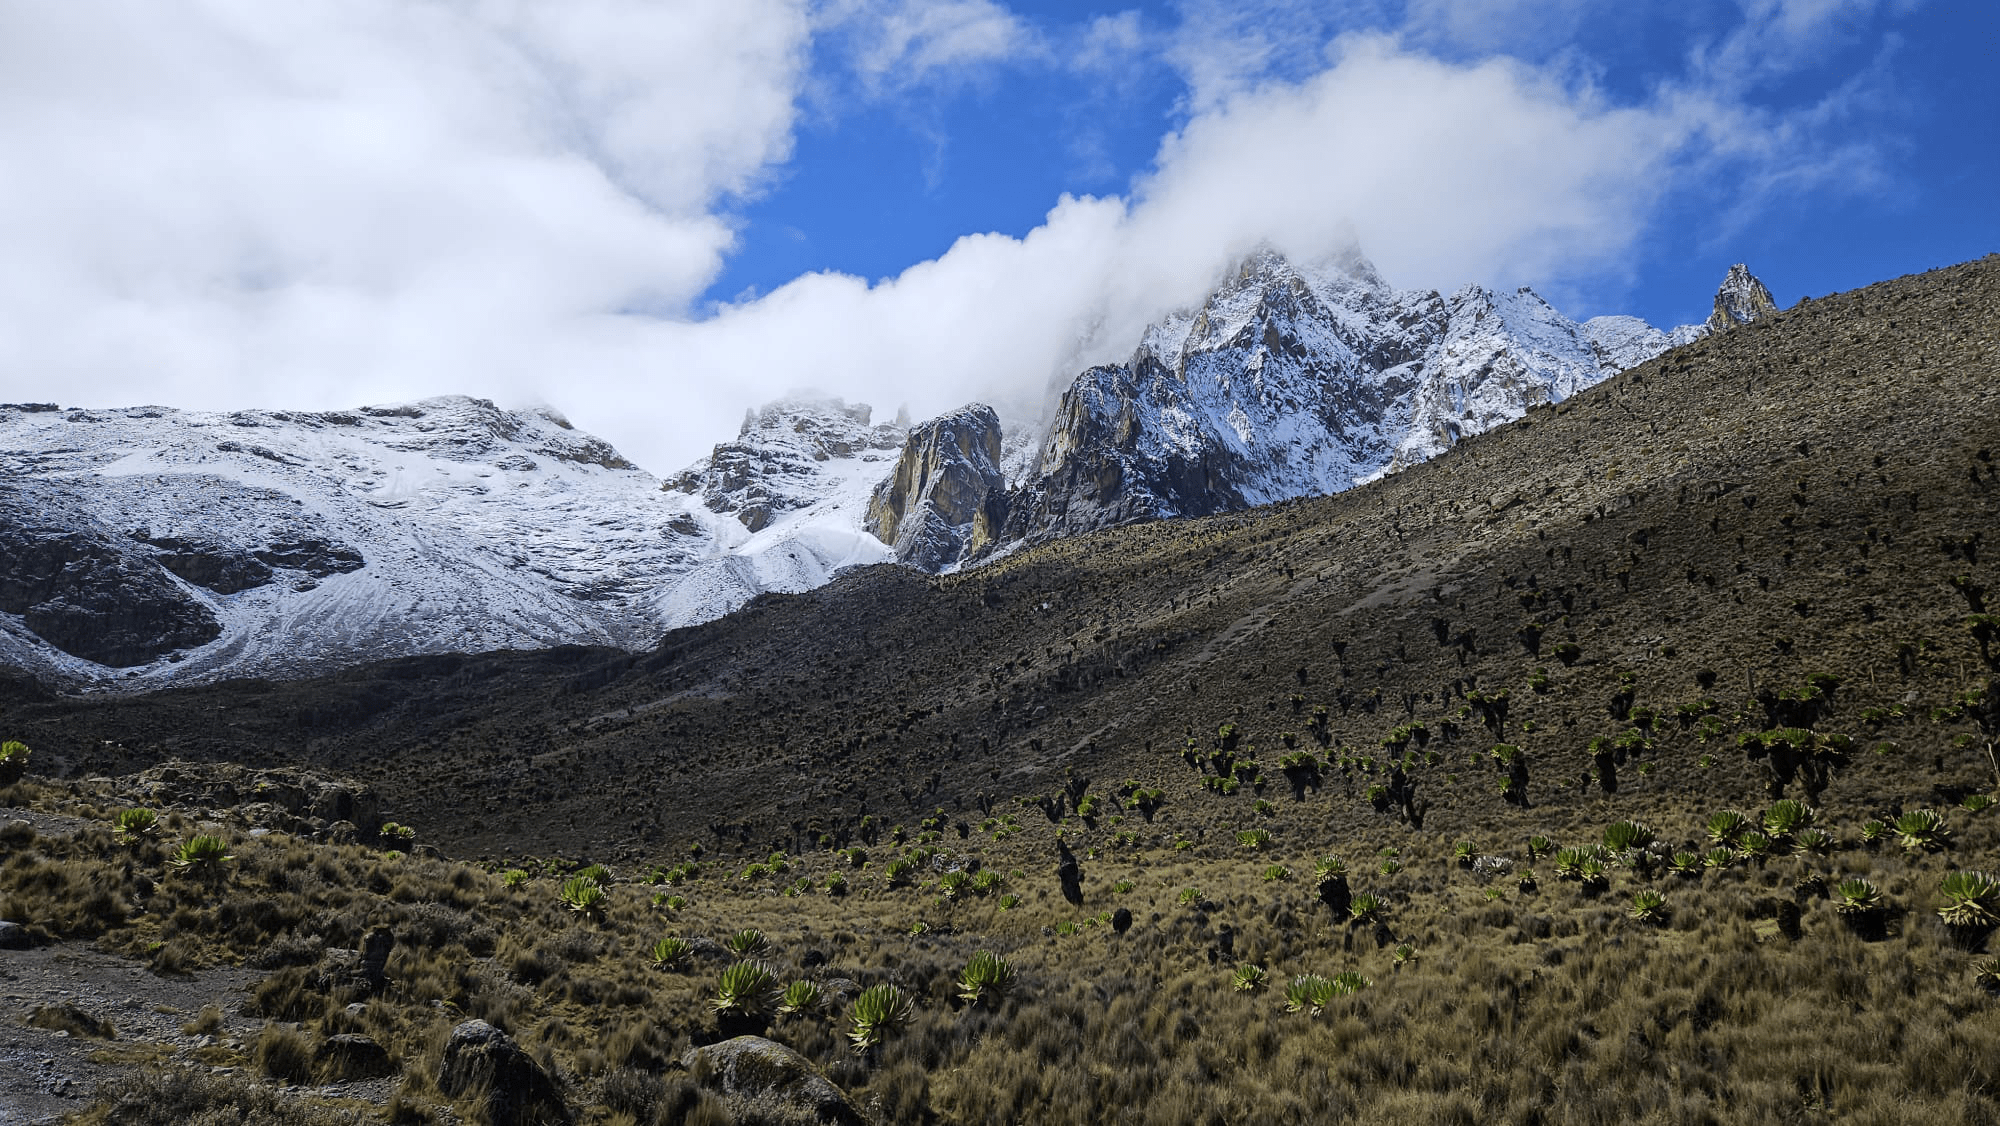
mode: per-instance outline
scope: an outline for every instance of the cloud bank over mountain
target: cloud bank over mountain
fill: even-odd
[[[1203,295],[1231,260],[1263,242],[1306,260],[1356,238],[1396,285],[1566,284],[1627,269],[1632,246],[1674,192],[1723,178],[1744,187],[1720,222],[1741,222],[1782,192],[1872,183],[1885,160],[1843,113],[1886,80],[1865,72],[1807,101],[1773,109],[1756,95],[1853,23],[1855,6],[1752,0],[1730,33],[1691,40],[1677,71],[1637,92],[1607,89],[1587,60],[1547,49],[1587,4],[1542,5],[1513,23],[1429,0],[1374,20],[1315,4],[1183,5],[1170,18],[1125,11],[1066,26],[1032,22],[993,0],[927,5],[898,0],[684,0],[669,6],[626,0],[409,6],[388,0],[164,6],[127,0],[82,0],[0,14],[0,240],[0,381],[7,397],[112,405],[324,407],[452,393],[552,402],[656,472],[670,472],[734,429],[745,406],[809,386],[927,416],[976,397],[1025,411],[1082,364],[1123,355],[1148,319]],[[838,113],[842,98],[917,99],[1012,68],[1104,72],[1148,62],[1175,67],[1187,92],[1150,165],[1117,196],[1062,196],[1024,237],[969,232],[940,256],[879,280],[821,271],[720,308],[701,300],[737,240],[743,205],[785,172],[802,112]]]

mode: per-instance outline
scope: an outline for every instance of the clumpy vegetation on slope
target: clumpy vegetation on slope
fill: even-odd
[[[66,779],[134,770],[167,757],[328,766],[363,777],[425,839],[482,864],[224,832],[232,901],[268,903],[263,921],[178,903],[188,877],[127,857],[106,829],[23,843],[0,868],[0,912],[56,937],[218,960],[294,947],[292,1030],[309,1052],[359,1018],[398,1062],[406,1118],[435,1113],[445,1036],[466,1015],[511,1032],[586,1120],[722,1114],[684,1050],[757,1021],[882,1121],[1309,1121],[1347,1112],[1369,1121],[1994,1120],[2000,1053],[1992,942],[2000,700],[1994,528],[2000,480],[2000,262],[1990,259],[1813,303],[1679,350],[1421,466],[1354,493],[1204,521],[1136,526],[1048,547],[943,580],[877,568],[674,635],[644,656],[585,650],[392,662],[313,682],[247,683],[118,700],[9,696],[0,724],[36,748],[35,770]],[[396,943],[384,985],[354,1018],[341,991],[308,988],[317,961],[424,912],[447,921]],[[754,972],[735,974],[750,1003],[715,1006],[727,965],[764,962],[776,987],[812,980],[832,1011],[778,1014]],[[111,783],[26,784],[12,799],[109,819]],[[857,1054],[851,1005],[884,983],[915,1006]],[[994,1003],[966,1001],[960,976],[982,950],[1006,960],[1016,980]],[[112,898],[80,917],[56,888],[89,884]],[[726,942],[749,928],[767,945],[739,959]],[[668,936],[692,949],[653,963]]]
[[[88,1121],[173,1122],[175,1098],[276,1103],[301,1122],[503,1120],[482,1091],[440,1091],[446,1042],[461,1020],[482,1019],[514,1037],[584,1122],[727,1121],[729,1103],[682,1063],[692,1046],[743,1033],[767,1035],[798,1051],[877,1121],[1238,1121],[1537,1122],[1551,1119],[1714,1122],[1819,1113],[1849,1121],[1986,1120],[2000,1057],[1999,961],[1979,952],[2000,916],[2000,882],[1960,866],[2000,844],[2000,820],[1979,801],[1856,824],[1804,803],[1597,824],[1554,817],[1546,832],[1457,838],[1384,823],[1331,842],[1317,820],[1274,811],[1261,828],[1195,845],[1158,841],[1141,817],[1001,817],[970,834],[889,827],[876,845],[747,858],[706,855],[627,871],[545,861],[499,872],[372,847],[327,845],[168,815],[135,834],[110,782],[61,787],[28,782],[3,795],[10,806],[61,811],[83,823],[64,835],[8,828],[0,910],[49,939],[91,939],[170,974],[210,960],[247,962],[261,978],[237,1003],[262,1029],[228,1046],[160,1042],[135,1053],[161,1070],[107,1085]],[[356,1075],[331,1044],[359,1036],[381,1046],[396,1083],[379,1106],[327,1085]],[[908,999],[908,1019],[870,1019],[863,996],[887,985]],[[200,1078],[210,1066],[236,1067],[284,1090]],[[1066,872],[1043,863],[1053,837],[1072,859]],[[366,951],[387,953],[372,979]]]

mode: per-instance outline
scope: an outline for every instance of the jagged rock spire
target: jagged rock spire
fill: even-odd
[[[1750,272],[1745,264],[1739,263],[1731,267],[1714,300],[1713,312],[1705,323],[1711,332],[1718,332],[1759,319],[1778,311],[1774,299],[1763,283]]]

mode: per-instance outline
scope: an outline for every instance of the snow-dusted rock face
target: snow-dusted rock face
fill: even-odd
[[[844,567],[895,561],[894,550],[863,527],[872,490],[893,471],[907,432],[905,423],[871,424],[871,407],[830,399],[789,398],[750,412],[736,440],[716,447],[712,454],[674,477],[666,486],[669,495],[685,498],[689,521],[699,526],[708,543],[697,563],[655,596],[660,622],[673,628],[714,619],[765,591],[800,592],[823,584]]]
[[[1064,392],[1027,483],[1011,497],[1005,539],[1033,541],[1136,520],[1210,513],[1350,487],[1394,453],[1396,408],[1416,390],[1417,365],[1444,322],[1445,307],[1436,294],[1395,293],[1357,256],[1302,270],[1267,251],[1249,258],[1198,310],[1177,314],[1148,329],[1128,363],[1090,368]]]
[[[907,427],[891,424],[871,425],[872,408],[865,404],[848,405],[843,401],[787,398],[748,412],[736,441],[717,445],[711,455],[678,474],[670,483],[673,488],[697,495],[713,511],[732,513],[751,533],[763,531],[777,516],[809,507],[822,495],[827,464],[863,459],[876,462],[902,448]]]
[[[933,573],[948,569],[995,538],[1006,515],[1001,426],[996,411],[982,404],[974,404],[912,428],[892,474],[875,489],[868,508],[867,529],[894,548],[897,560]]]
[[[1471,285],[1446,298],[1433,291],[1395,291],[1354,251],[1302,268],[1268,250],[1252,255],[1196,310],[1175,314],[1149,329],[1128,362],[1088,369],[1064,393],[1028,478],[1011,496],[1000,549],[1132,521],[1212,513],[1301,496],[1334,492],[1437,454],[1457,441],[1519,417],[1531,406],[1561,400],[1625,368],[1713,331],[1700,325],[1663,332],[1633,317],[1599,317],[1578,325],[1527,288],[1501,294]]]
[[[485,401],[457,397],[351,411],[199,413],[163,409],[65,410],[0,407],[0,664],[77,683],[130,678],[144,685],[245,675],[288,675],[387,656],[587,643],[645,647],[670,628],[719,616],[761,592],[810,590],[844,565],[888,561],[891,551],[859,527],[869,491],[892,467],[900,437],[867,426],[866,410],[792,404],[767,472],[752,474],[738,493],[715,481],[719,509],[662,483],[550,411],[506,412]],[[756,428],[729,447],[754,461]],[[742,515],[762,505],[769,509],[754,532]]]
[[[1719,332],[1735,326],[1748,323],[1778,311],[1774,299],[1762,282],[1750,273],[1746,265],[1739,263],[1731,267],[1715,298],[1713,311],[1704,326],[1711,332]]]

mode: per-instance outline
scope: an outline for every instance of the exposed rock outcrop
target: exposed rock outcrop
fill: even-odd
[[[553,1081],[510,1036],[481,1019],[464,1021],[455,1027],[443,1051],[437,1077],[438,1089],[451,1098],[474,1098],[481,1106],[485,1120],[497,1126],[542,1126],[571,1122],[571,1116]]]
[[[272,580],[272,567],[245,548],[204,539],[151,538],[146,531],[134,532],[134,538],[156,547],[155,561],[185,581],[223,595],[233,594],[265,585]]]
[[[1705,325],[1712,333],[1754,321],[1777,312],[1778,308],[1770,292],[1760,280],[1750,273],[1746,265],[1740,263],[1732,266],[1715,297],[1713,310]]]
[[[361,552],[351,546],[318,538],[306,538],[273,543],[253,553],[259,561],[271,567],[299,570],[317,578],[360,570],[366,562]]]
[[[841,1089],[820,1075],[808,1060],[790,1048],[759,1036],[742,1036],[690,1050],[681,1061],[699,1085],[720,1095],[733,1121],[771,1126],[863,1126],[866,1120]]]
[[[142,664],[174,650],[206,644],[221,632],[220,622],[200,599],[176,581],[127,538],[113,533],[55,489],[0,488],[0,611],[21,616],[21,624],[32,634],[65,653],[115,668]]]
[[[871,425],[871,408],[865,404],[848,405],[840,399],[789,398],[747,413],[736,441],[717,445],[711,454],[668,481],[669,488],[698,495],[711,511],[733,514],[750,532],[762,531],[776,516],[811,505],[820,495],[817,462],[861,457],[865,452],[895,450],[903,444],[904,430],[892,424]]]
[[[897,560],[933,572],[946,569],[996,539],[1006,515],[1005,478],[1001,469],[1002,439],[999,418],[989,406],[975,403],[911,429],[895,471],[874,490],[866,516],[868,530],[895,549]]]

